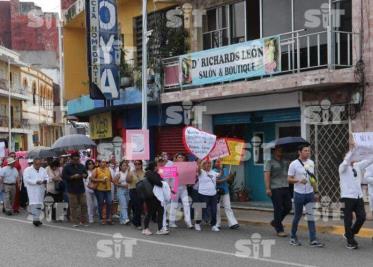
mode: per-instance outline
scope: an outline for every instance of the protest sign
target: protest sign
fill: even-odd
[[[230,155],[226,157],[222,158],[221,163],[227,165],[233,165],[237,166],[240,165],[243,154],[244,149],[245,145],[245,141],[240,139],[227,138],[228,148],[229,146]]]
[[[183,135],[183,140],[185,148],[199,159],[205,159],[213,149],[215,145],[216,140],[216,136],[212,134],[202,131],[196,128],[192,127],[188,127],[184,128]]]
[[[149,131],[147,130],[127,130],[126,133],[126,146],[125,144],[126,158],[128,160],[149,160],[150,158],[149,147]]]
[[[217,159],[226,157],[230,155],[229,147],[225,138],[221,138],[216,141],[216,143],[214,149],[210,152],[209,157],[210,160],[215,160]]]
[[[362,132],[358,133],[353,133],[353,137],[355,144],[356,147],[372,147],[373,149],[373,132]]]
[[[184,185],[191,185],[195,184],[196,180],[197,170],[197,163],[195,162],[174,162],[174,166],[178,167],[177,168],[178,176],[179,180],[179,184]]]
[[[178,171],[177,167],[175,166],[171,166],[173,167],[161,167],[158,172],[164,181],[168,183],[172,192],[171,197],[174,200],[176,200],[176,195],[178,191],[179,182]]]

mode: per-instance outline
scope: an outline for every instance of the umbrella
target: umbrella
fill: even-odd
[[[309,145],[309,142],[308,142],[304,139],[301,137],[285,137],[276,140],[275,146],[280,146],[287,149],[291,150],[295,149],[299,146],[305,144]]]
[[[56,152],[50,149],[52,148],[41,146],[39,146],[34,148],[27,153],[27,158],[31,159],[38,158],[48,158],[57,156]]]
[[[52,145],[52,149],[57,152],[60,152],[68,150],[79,150],[91,148],[96,146],[96,145],[90,138],[85,135],[77,134],[74,134],[70,135],[64,136],[60,138]]]

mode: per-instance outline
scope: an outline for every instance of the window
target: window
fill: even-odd
[[[246,38],[246,34],[245,11],[245,2],[237,2],[239,3],[232,4],[230,10],[231,35],[231,43],[235,43],[244,42]]]
[[[32,93],[33,101],[33,105],[36,105],[36,84],[35,81],[32,85]]]
[[[263,4],[262,9],[263,22],[262,28],[263,26],[263,37],[275,35],[290,32],[292,31],[292,9],[291,11],[292,4],[292,0],[262,0]]]

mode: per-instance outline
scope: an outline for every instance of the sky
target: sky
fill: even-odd
[[[60,10],[60,0],[20,0],[20,2],[33,2],[37,5],[41,7],[44,12],[59,12]]]

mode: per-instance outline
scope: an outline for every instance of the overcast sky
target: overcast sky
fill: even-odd
[[[41,7],[42,7],[43,11],[46,12],[60,12],[60,0],[20,0],[20,2],[33,2],[37,5]]]

